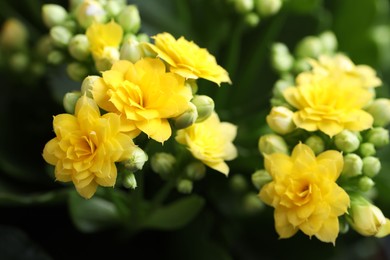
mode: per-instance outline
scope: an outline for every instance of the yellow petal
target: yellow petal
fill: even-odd
[[[339,222],[337,217],[330,217],[324,221],[322,226],[321,228],[315,235],[318,239],[324,242],[330,242],[334,245],[339,232]]]
[[[298,230],[297,228],[294,228],[294,226],[288,222],[287,216],[287,212],[285,210],[279,209],[275,209],[274,215],[275,223],[275,228],[280,238],[288,238],[294,235]]]
[[[43,151],[43,157],[47,163],[48,163],[52,165],[56,165],[58,158],[54,155],[56,150],[58,146],[58,142],[57,138],[53,138],[48,142],[46,144]]]
[[[95,193],[97,189],[98,184],[94,181],[83,187],[76,186],[76,189],[79,194],[83,197],[87,199],[90,199]]]
[[[153,120],[143,121],[137,121],[136,124],[137,128],[138,128],[143,132],[144,132],[151,138],[159,142],[163,142],[167,140],[171,135],[172,131],[170,125],[168,121],[164,119],[151,119]]]

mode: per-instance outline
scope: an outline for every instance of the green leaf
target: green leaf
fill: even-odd
[[[8,205],[17,206],[42,205],[51,205],[65,201],[68,194],[68,190],[60,190],[56,191],[52,191],[43,193],[31,194],[27,194],[7,192],[1,191],[0,194],[0,205],[3,206],[10,206]]]
[[[69,205],[70,215],[75,226],[81,231],[87,233],[91,233],[108,229],[118,226],[120,222],[120,218],[119,213],[117,209],[113,203],[104,199],[97,197],[96,196],[88,200],[83,198],[76,192],[71,192],[69,199]]]
[[[194,219],[203,207],[205,202],[203,198],[199,196],[195,195],[191,195],[191,196],[178,200],[166,206],[157,209],[151,213],[143,223],[141,227],[146,228],[165,230],[171,230],[178,229],[186,225]]]

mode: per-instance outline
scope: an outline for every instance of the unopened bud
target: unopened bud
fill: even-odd
[[[229,183],[231,188],[236,192],[241,192],[245,191],[248,187],[248,184],[246,180],[243,175],[239,174],[235,174],[230,178],[230,182]]]
[[[373,124],[374,126],[385,127],[390,123],[390,99],[382,98],[378,98],[373,101],[367,109],[366,107],[366,111],[372,115],[374,119],[374,123]]]
[[[171,154],[163,152],[161,152],[153,155],[151,159],[151,167],[154,172],[158,174],[162,177],[165,178],[171,175],[173,172],[176,161],[175,157]]]
[[[6,20],[2,27],[0,35],[0,44],[2,48],[9,49],[20,49],[27,44],[28,34],[27,28],[25,26],[22,22],[14,18],[13,18]]]
[[[277,13],[280,9],[282,5],[282,0],[256,0],[255,3],[256,9],[260,16],[265,17],[273,15]]]
[[[367,132],[366,136],[367,142],[371,143],[377,148],[379,148],[389,144],[389,131],[386,129],[382,127],[378,127],[371,129]]]
[[[322,44],[323,49],[326,53],[330,54],[334,53],[337,49],[338,44],[337,39],[335,35],[332,31],[326,31],[322,33],[321,33],[318,37]]]
[[[192,92],[193,96],[194,95],[196,94],[198,90],[198,86],[196,80],[192,79],[187,79],[185,82],[185,86],[190,88]]]
[[[86,35],[84,34],[78,34],[71,38],[68,48],[70,55],[74,58],[79,61],[83,61],[87,59],[90,55],[91,54],[90,49],[90,44],[88,39]]]
[[[243,197],[243,207],[245,212],[249,214],[254,214],[259,212],[265,208],[265,204],[264,204],[256,193],[250,192]]]
[[[242,13],[242,14],[250,12],[254,7],[254,0],[234,0],[234,2],[235,8],[238,13]]]
[[[9,62],[10,68],[14,71],[19,73],[25,71],[29,65],[30,61],[30,60],[26,53],[22,52],[16,52],[10,57]]]
[[[62,26],[55,26],[50,29],[50,36],[54,45],[61,48],[67,47],[72,37],[72,33],[66,28]]]
[[[107,15],[111,17],[116,17],[121,11],[124,7],[124,4],[119,1],[108,1],[105,6],[105,10],[107,11]]]
[[[375,177],[380,171],[381,169],[381,164],[380,160],[376,157],[370,156],[363,158],[363,174],[371,178]]]
[[[49,64],[58,65],[64,62],[65,61],[65,57],[64,53],[58,50],[54,50],[50,52],[49,53],[47,57],[47,61]]]
[[[37,43],[36,43],[34,52],[36,53],[39,58],[43,60],[47,58],[50,52],[53,51],[53,45],[50,36],[46,34],[38,39]]]
[[[296,127],[293,121],[293,117],[294,113],[292,111],[285,107],[281,106],[277,106],[272,108],[270,113],[266,118],[267,123],[271,129],[277,133],[282,135],[287,134],[291,132],[296,129]]]
[[[363,176],[359,178],[358,183],[358,187],[360,191],[366,192],[372,189],[375,185],[375,182],[369,177],[367,176]]]
[[[190,179],[195,181],[204,178],[206,171],[206,167],[202,162],[196,161],[198,162],[193,162],[187,165],[185,169],[186,176]]]
[[[92,76],[87,76],[83,81],[81,87],[81,92],[84,96],[84,93],[87,97],[91,97],[92,99],[92,95],[91,91],[93,87],[95,81],[101,77],[94,75],[90,75]]]
[[[261,136],[258,143],[258,146],[260,153],[264,154],[281,153],[288,154],[288,148],[287,144],[284,139],[280,136],[275,134],[267,134],[262,136]]]
[[[359,148],[359,152],[362,157],[366,157],[375,155],[376,154],[376,150],[374,144],[366,142],[364,143],[362,143]]]
[[[63,101],[63,105],[66,112],[70,114],[74,114],[75,112],[75,107],[77,102],[81,96],[81,92],[79,91],[72,91],[74,92],[69,92],[64,95]]]
[[[312,36],[308,36],[304,38],[298,43],[298,44],[295,51],[296,55],[300,58],[304,58],[308,57],[313,58],[317,58],[323,51],[323,45],[321,41],[318,37]]]
[[[73,63],[68,64],[66,70],[68,75],[72,80],[80,82],[87,76],[89,72],[88,68],[84,65],[80,63],[76,62],[71,62]]]
[[[348,178],[360,175],[362,174],[363,166],[363,162],[361,158],[361,157],[356,154],[352,153],[345,155],[343,159],[344,161],[344,165],[341,173],[342,175],[343,176]]]
[[[138,9],[135,5],[128,5],[121,11],[117,18],[118,24],[122,27],[125,32],[137,33],[140,28],[141,24],[141,20]]]
[[[334,137],[334,142],[337,148],[344,152],[352,152],[358,149],[360,144],[360,142],[358,136],[353,132],[348,130],[344,130],[338,134]]]
[[[257,170],[256,172],[252,174],[251,179],[253,185],[259,190],[266,184],[272,181],[272,177],[271,176],[265,169],[260,169],[262,170]]]
[[[307,58],[298,58],[300,59],[296,59],[293,66],[293,71],[297,74],[298,74],[302,72],[307,71],[311,69],[311,67],[310,63],[309,63]]]
[[[309,146],[317,156],[319,154],[322,153],[325,149],[325,144],[324,140],[320,137],[316,135],[312,135],[305,140],[305,144]]]
[[[134,189],[137,187],[137,183],[134,173],[128,173],[124,176],[123,181],[123,185],[125,188]]]
[[[249,12],[251,13],[246,14],[244,18],[245,23],[251,27],[256,27],[260,22],[260,18],[258,14],[254,12]]]
[[[214,109],[214,100],[208,96],[204,95],[195,95],[191,101],[195,106],[197,110],[198,114],[198,116],[196,120],[197,123],[202,122],[205,120],[213,113]]]
[[[143,49],[139,42],[136,39],[132,38],[127,39],[122,45],[120,49],[120,59],[123,60],[128,60],[134,63],[139,60],[144,56]]]
[[[135,147],[132,153],[130,158],[128,160],[124,161],[124,167],[128,170],[132,172],[134,172],[142,169],[145,163],[148,159],[148,155],[140,148],[139,147]]]
[[[193,188],[193,182],[191,180],[185,179],[180,179],[177,184],[177,188],[178,192],[185,194],[190,194],[192,192]]]
[[[284,90],[285,90],[289,87],[293,85],[290,81],[280,79],[276,81],[273,87],[273,96],[276,98],[284,99],[284,95],[283,94]]]
[[[198,114],[196,106],[190,102],[189,103],[189,108],[183,113],[177,117],[174,118],[174,124],[176,129],[181,129],[186,128],[194,124],[195,123],[198,116]]]
[[[290,53],[286,45],[282,43],[275,43],[272,45],[271,52],[271,64],[274,69],[279,72],[285,72],[290,71],[292,67],[294,62],[294,58]]]
[[[44,4],[42,7],[42,18],[45,25],[49,28],[50,28],[54,26],[61,25],[64,23],[67,18],[68,14],[66,10],[66,9],[59,5],[53,4]]]
[[[79,24],[85,29],[86,29],[95,21],[99,23],[105,23],[107,20],[107,14],[106,12],[100,3],[94,0],[86,0],[80,4],[77,9],[76,18]]]

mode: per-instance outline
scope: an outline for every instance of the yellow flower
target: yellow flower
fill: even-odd
[[[173,36],[168,33],[162,33],[152,37],[155,41],[155,45],[149,43],[148,45],[153,51],[157,53],[157,56],[166,62],[170,65],[170,71],[182,76],[187,79],[192,79],[203,78],[212,81],[219,85],[223,82],[231,83],[227,71],[217,64],[215,57],[209,53],[206,49],[200,47],[193,42],[189,42],[184,37],[180,37],[177,41]]]
[[[331,137],[339,133],[345,129],[355,131],[361,131],[372,127],[373,121],[373,117],[368,113],[362,109],[372,100],[373,93],[364,88],[359,88],[349,85],[338,87],[330,77],[324,77],[320,79],[309,83],[287,88],[283,93],[286,100],[297,109],[293,116],[293,121],[298,128],[302,128],[308,131],[315,131],[320,130]]]
[[[90,49],[95,60],[107,59],[111,59],[111,64],[113,60],[119,60],[119,46],[122,40],[123,33],[123,29],[118,24],[113,21],[106,24],[97,23],[95,22],[87,28],[86,33],[88,39],[90,44]]]
[[[211,168],[220,172],[226,175],[229,173],[229,166],[223,161],[228,160],[232,160],[237,157],[237,152],[236,148],[232,143],[235,138],[237,131],[237,127],[231,123],[225,122],[220,122],[218,115],[214,112],[211,116],[204,121],[195,124],[187,128],[179,130],[177,132],[176,140],[180,143],[187,146],[187,147],[191,152],[194,157],[198,159]]]
[[[61,114],[54,117],[53,122],[54,131],[57,136],[46,144],[43,153],[44,159],[50,164],[55,165],[55,176],[58,181],[67,182],[72,181],[74,184],[79,194],[85,198],[91,198],[96,191],[98,185],[105,186],[114,186],[116,181],[117,173],[115,162],[125,160],[130,157],[135,146],[131,138],[127,135],[120,132],[120,119],[118,115],[110,113],[100,116],[99,108],[92,99],[83,96],[78,101],[76,107],[75,115],[67,114]]]
[[[335,84],[341,87],[344,86],[352,86],[366,88],[371,88],[379,86],[383,83],[376,75],[376,72],[370,67],[366,65],[356,65],[346,56],[342,54],[338,54],[332,57],[324,55],[319,57],[318,61],[312,59],[310,62],[313,68],[312,71],[302,73],[297,77],[297,81],[298,85],[309,83],[317,78],[326,77],[333,80]]]
[[[343,167],[343,158],[340,152],[331,150],[321,153],[317,158],[309,147],[300,143],[293,150],[291,157],[281,153],[265,154],[265,168],[270,174],[273,180],[262,188],[259,195],[262,200],[267,204],[275,208],[274,214],[275,220],[275,228],[281,239],[293,236],[299,229],[309,236],[315,236],[322,241],[335,243],[339,230],[338,216],[345,214],[350,202],[348,194],[340,187],[335,183]]]
[[[189,108],[189,103],[192,97],[191,89],[184,85],[184,78],[172,73],[166,72],[166,68],[163,62],[158,59],[146,58],[138,61],[134,64],[124,60],[114,63],[111,69],[102,73],[102,77],[96,80],[93,84],[91,92],[98,105],[106,111],[114,112],[121,115],[123,130],[128,132],[132,132],[132,136],[136,136],[140,131],[144,132],[151,138],[159,142],[165,142],[171,135],[171,129],[168,119],[179,116]]]

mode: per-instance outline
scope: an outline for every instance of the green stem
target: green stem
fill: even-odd
[[[172,178],[164,184],[165,185],[161,188],[160,189],[155,196],[152,201],[152,207],[154,208],[162,204],[163,200],[164,201],[175,186],[176,182],[176,178]]]

